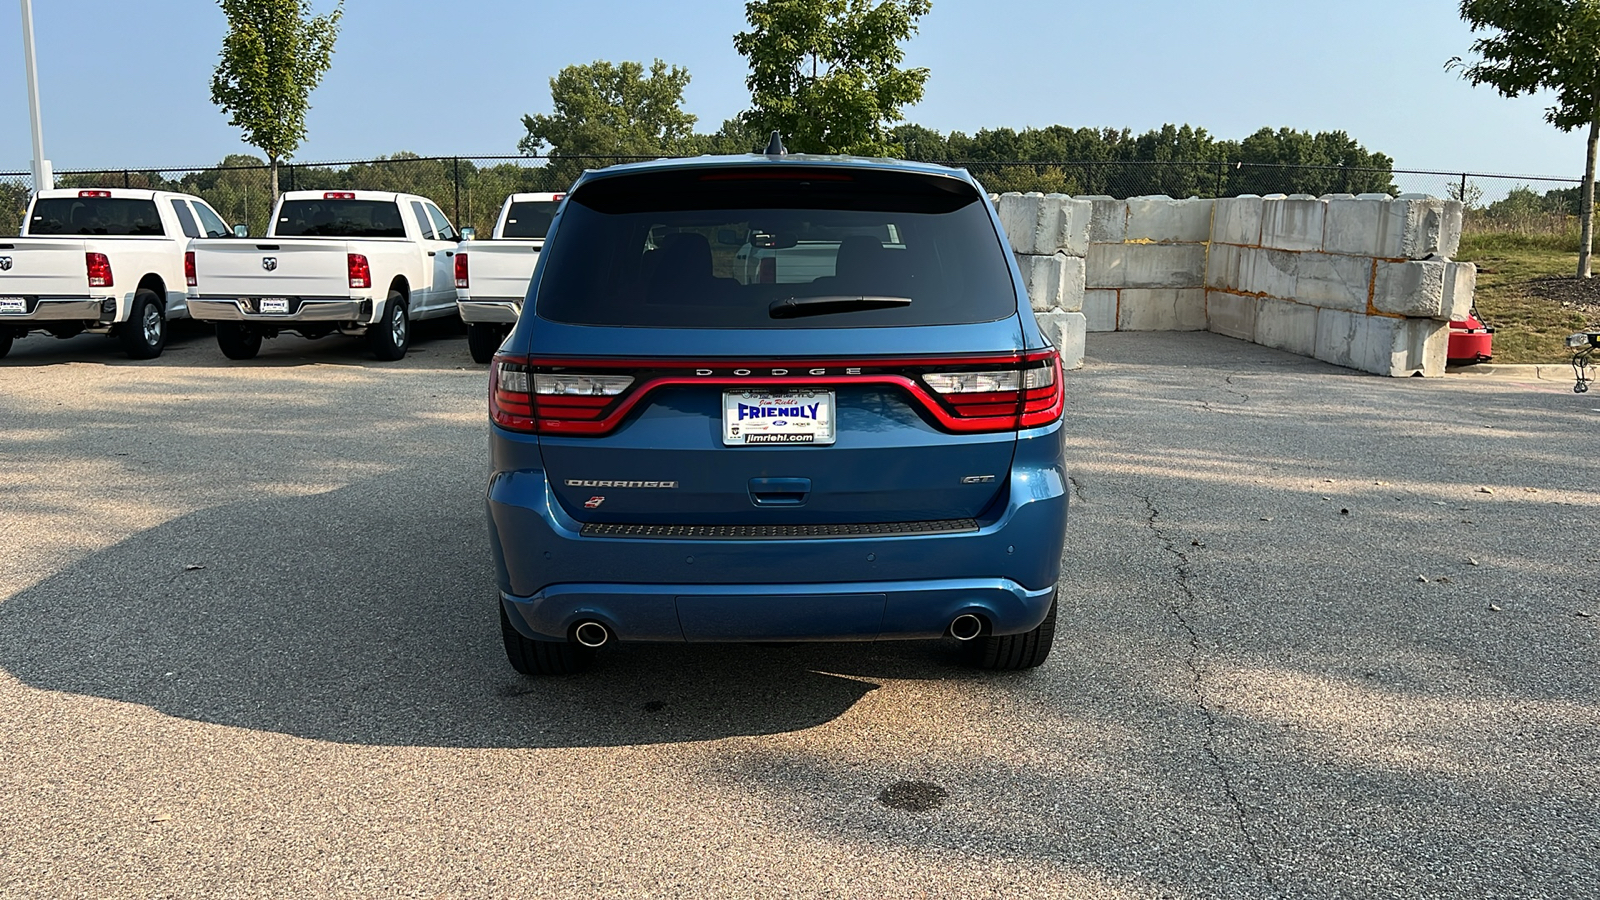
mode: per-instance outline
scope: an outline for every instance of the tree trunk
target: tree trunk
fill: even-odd
[[[274,156],[269,157],[269,177],[270,203],[275,204],[279,195],[279,160]],[[1593,160],[1591,152],[1591,170]]]
[[[1587,279],[1591,277],[1591,265],[1597,153],[1600,149],[1600,102],[1597,102],[1591,121],[1587,150],[1586,165],[1582,188],[1582,196],[1580,210],[1581,232],[1577,278]]]

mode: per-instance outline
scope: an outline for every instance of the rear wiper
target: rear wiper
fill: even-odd
[[[908,306],[914,301],[908,297],[865,295],[824,295],[820,296],[782,298],[769,305],[769,317],[776,319],[784,319],[861,310],[882,309]]]

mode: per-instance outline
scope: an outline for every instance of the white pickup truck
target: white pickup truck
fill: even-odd
[[[337,333],[366,336],[371,351],[380,360],[401,360],[409,347],[411,320],[455,315],[454,261],[459,235],[435,203],[421,196],[371,191],[291,191],[280,196],[265,237],[196,245],[194,263],[197,285],[189,306],[194,319],[216,323],[218,346],[232,360],[256,357],[263,339],[290,330],[310,339]]]
[[[42,190],[30,203],[19,237],[0,237],[0,358],[8,353],[14,340],[37,330],[65,339],[85,331],[116,335],[127,355],[135,359],[156,358],[165,347],[168,321],[188,316],[192,271],[186,271],[192,247],[231,236],[221,217],[197,196],[151,190],[77,189]]]
[[[503,205],[489,241],[474,241],[469,233],[455,257],[455,279],[459,315],[468,326],[468,343],[473,360],[487,364],[517,320],[550,225],[565,195],[560,193],[517,193],[509,196]]]

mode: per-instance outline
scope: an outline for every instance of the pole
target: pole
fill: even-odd
[[[33,156],[32,165],[35,192],[53,188],[53,174],[49,160],[44,157],[39,96],[37,82],[31,0],[21,0],[22,25],[27,86],[29,98]]]

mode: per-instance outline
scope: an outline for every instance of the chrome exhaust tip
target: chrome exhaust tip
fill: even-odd
[[[984,625],[983,620],[977,615],[968,613],[960,615],[953,619],[949,627],[949,632],[956,640],[965,642],[975,639],[982,634]]]
[[[597,648],[607,643],[610,638],[610,632],[603,624],[592,621],[586,621],[577,625],[574,631],[574,636],[577,642],[584,647]]]

